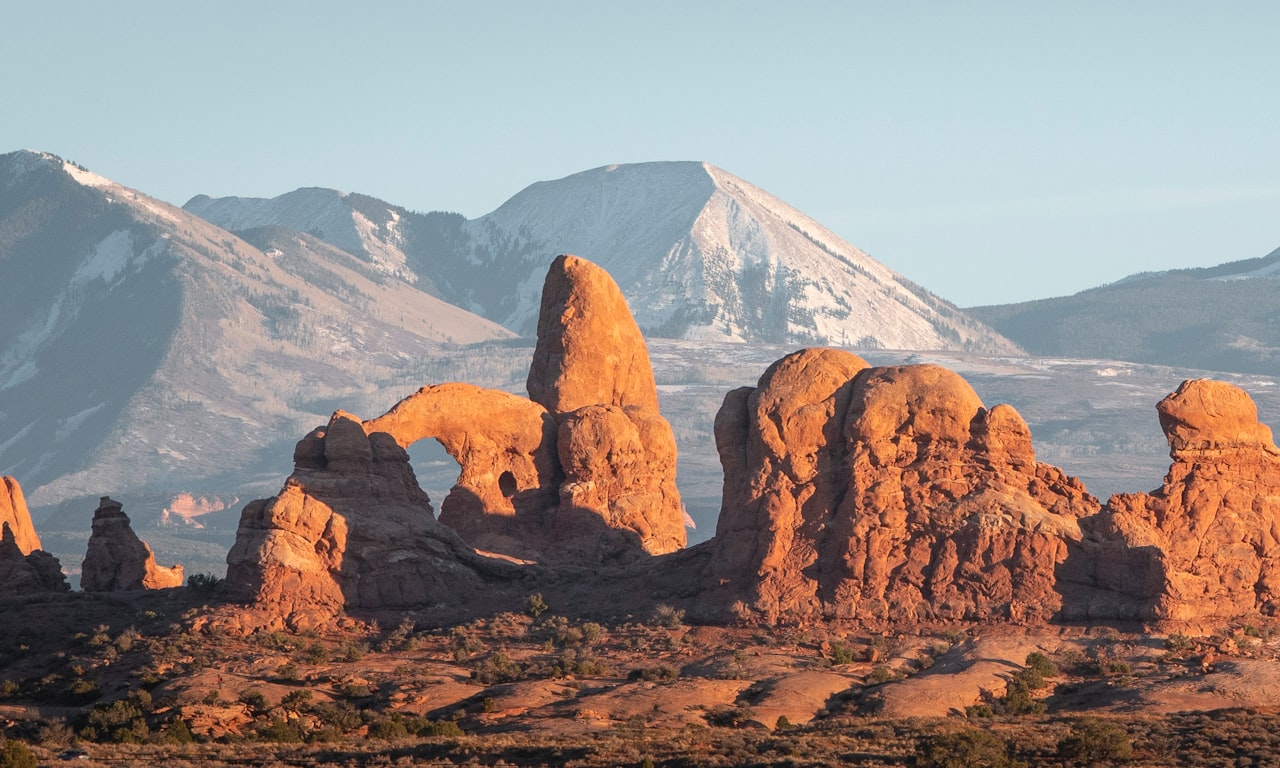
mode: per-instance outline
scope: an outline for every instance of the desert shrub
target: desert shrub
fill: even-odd
[[[536,619],[548,610],[549,607],[545,601],[541,593],[533,593],[526,601],[525,606],[525,610],[527,614]]]
[[[261,692],[254,689],[249,689],[241,693],[238,698],[239,702],[249,707],[255,714],[264,712],[267,708],[267,703],[265,697]]]
[[[1095,718],[1087,718],[1076,721],[1072,726],[1069,735],[1058,742],[1057,748],[1059,757],[1077,764],[1085,765],[1104,764],[1128,761],[1133,757],[1129,735],[1120,725]]]
[[[918,742],[913,764],[917,768],[1010,768],[1023,765],[1010,759],[1006,742],[988,731],[977,729],[968,729],[956,732],[927,736]]]
[[[71,683],[67,690],[68,699],[72,704],[79,705],[90,703],[100,698],[101,694],[100,688],[94,681],[78,678]]]
[[[841,643],[837,643],[832,645],[831,654],[831,659],[833,664],[849,664],[856,661],[856,656],[853,649],[849,646]]]
[[[303,652],[303,657],[306,662],[313,665],[318,665],[327,662],[329,658],[328,650],[320,642],[316,642],[309,645]]]
[[[735,707],[716,710],[706,716],[707,722],[714,726],[740,728],[745,726],[754,716],[754,710],[748,707]]]
[[[684,625],[685,611],[666,604],[661,604],[656,606],[650,618],[649,623],[654,626],[669,628],[678,628]]]
[[[268,724],[262,726],[255,732],[255,738],[260,741],[266,742],[295,744],[303,742],[303,736],[297,725],[289,722],[282,718],[276,717]]]
[[[179,745],[192,743],[194,739],[185,721],[180,718],[176,718],[169,722],[160,735],[158,740],[162,743]]]
[[[650,667],[643,667],[632,669],[628,675],[628,680],[636,680],[650,682],[671,682],[679,679],[679,671],[672,667],[667,665],[658,665]]]
[[[153,708],[151,694],[144,690],[136,690],[130,692],[126,697],[109,703],[96,706],[88,715],[82,736],[88,740],[121,743],[142,743],[151,733],[146,721],[146,716]]]
[[[516,681],[523,676],[524,670],[520,664],[511,659],[501,651],[495,651],[492,655],[478,664],[472,671],[471,675],[476,681],[486,685]]]
[[[279,667],[276,674],[279,679],[285,681],[296,681],[300,679],[300,671],[298,665],[292,662],[287,662]]]
[[[369,724],[368,731],[368,736],[375,739],[390,740],[403,739],[409,737],[409,731],[400,716],[387,719],[378,720]]]
[[[997,708],[1001,713],[1014,716],[1041,713],[1045,711],[1046,705],[1031,694],[1032,689],[1027,679],[1020,673],[1012,678],[1007,685],[1005,693],[997,700]],[[1039,684],[1043,688],[1044,682],[1038,675],[1034,675],[1034,679],[1039,679]]]
[[[866,680],[866,685],[880,685],[895,680],[897,677],[895,673],[886,666],[877,666],[871,671]]]
[[[67,722],[60,720],[47,720],[42,723],[37,732],[37,743],[48,746],[64,746],[73,742],[75,737],[74,732]]]
[[[780,715],[776,720],[774,728],[779,731],[789,730],[793,728],[793,725],[785,715]]]
[[[214,595],[218,590],[222,583],[222,579],[211,573],[200,573],[189,576],[187,582],[187,587],[196,595],[204,597]]]
[[[437,721],[425,720],[414,723],[411,729],[414,735],[425,738],[434,737],[461,737],[466,734],[455,722],[446,720]]]
[[[587,622],[581,625],[580,629],[582,636],[582,641],[587,644],[594,644],[600,641],[604,637],[605,631],[603,626],[594,622]]]
[[[313,696],[310,690],[303,689],[297,689],[286,695],[281,701],[280,705],[283,709],[299,712],[306,712],[310,710]]]
[[[0,741],[0,768],[36,768],[37,764],[36,757],[24,743],[12,740]]]
[[[405,617],[396,628],[389,633],[379,646],[380,651],[387,652],[398,650],[409,650],[413,647],[412,636],[416,626],[412,618]]]
[[[349,640],[343,644],[342,655],[342,659],[346,662],[353,662],[360,661],[370,649],[367,644],[353,640]]]
[[[1043,678],[1051,678],[1057,676],[1058,672],[1057,666],[1044,654],[1039,652],[1031,652],[1026,658],[1025,663],[1025,667],[1039,675]]]

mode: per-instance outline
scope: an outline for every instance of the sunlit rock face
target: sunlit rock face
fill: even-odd
[[[0,481],[0,596],[69,591],[70,587],[56,558],[40,549],[40,542],[31,519],[21,488],[16,479],[4,476]]]
[[[10,527],[15,543],[24,556],[34,551],[41,549],[41,543],[33,524],[21,487],[14,477],[0,477],[0,525],[6,524]]]
[[[769,367],[756,388],[730,392],[716,420],[716,435],[726,479],[714,561],[709,571],[712,588],[726,588],[757,613],[773,621],[844,617],[884,622],[940,619],[1046,621],[1061,608],[1062,597],[1055,588],[1055,571],[1081,536],[1079,518],[1096,512],[1099,506],[1078,481],[1035,459],[1025,421],[1007,404],[987,410],[971,387],[955,373],[930,364],[873,369],[849,352],[810,349],[791,354]]]
[[[381,416],[367,421],[342,411],[297,444],[294,471],[279,495],[246,506],[228,563],[227,590],[236,597],[264,608],[277,624],[315,624],[348,608],[405,608],[491,597],[532,577],[518,565],[623,565],[685,546],[684,517],[675,483],[676,451],[672,430],[657,408],[657,393],[644,342],[613,279],[593,264],[577,257],[561,256],[549,268],[538,343],[528,381],[532,399],[458,383],[424,387]],[[405,449],[421,439],[437,439],[460,464],[459,478],[444,501],[439,522],[417,483]]]
[[[1093,579],[1109,592],[1130,595],[1135,618],[1171,623],[1208,624],[1259,613],[1274,616],[1280,609],[1280,455],[1268,427],[1258,421],[1257,408],[1247,393],[1228,383],[1191,379],[1157,405],[1160,422],[1170,446],[1172,464],[1161,487],[1149,493],[1117,494],[1110,500],[1091,537],[1100,551],[1093,564]]]

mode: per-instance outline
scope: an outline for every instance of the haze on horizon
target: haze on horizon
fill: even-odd
[[[415,210],[449,209],[477,218],[528,185],[608,164],[657,160],[706,160],[777,195],[890,267],[963,307],[1068,294],[1141,271],[1208,265],[1266,255],[1280,244],[1275,224],[1280,192],[1280,102],[1273,98],[1272,32],[1280,26],[1280,5],[1266,2],[1208,3],[939,4],[660,2],[634,6],[610,3],[393,2],[362,6],[331,2],[172,4],[148,0],[121,7],[88,2],[23,3],[5,10],[11,32],[0,54],[6,77],[0,153],[26,148],[53,152],[179,206],[195,194],[273,196],[304,186],[325,186],[372,195]]]

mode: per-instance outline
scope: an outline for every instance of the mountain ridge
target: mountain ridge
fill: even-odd
[[[758,187],[705,162],[677,161],[604,166],[527,186],[492,212],[473,220],[442,212],[420,214],[365,196],[306,188],[270,199],[193,197],[185,208],[227,228],[271,221],[300,231],[341,230],[346,234],[324,238],[337,246],[350,232],[362,229],[360,246],[345,245],[352,253],[400,252],[393,260],[409,265],[423,289],[528,336],[534,328],[543,266],[560,253],[575,253],[593,259],[617,277],[646,335],[667,338],[850,345],[874,348],[949,349],[1017,353],[1016,346],[925,289],[895,273],[805,215]],[[291,204],[291,196],[301,193],[349,202],[341,224]],[[397,223],[395,227],[371,227],[375,220]]]

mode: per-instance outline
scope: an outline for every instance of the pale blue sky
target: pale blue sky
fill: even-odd
[[[819,220],[884,263],[962,306],[1062,295],[1145,270],[1212,264],[1265,255],[1280,244],[1280,2],[552,2],[72,2],[8,0],[0,7],[0,153],[28,147],[53,152],[177,205],[196,194],[271,196],[307,185],[368,193],[414,210],[448,209],[475,218],[530,184],[611,163],[703,159],[762,187]]]

